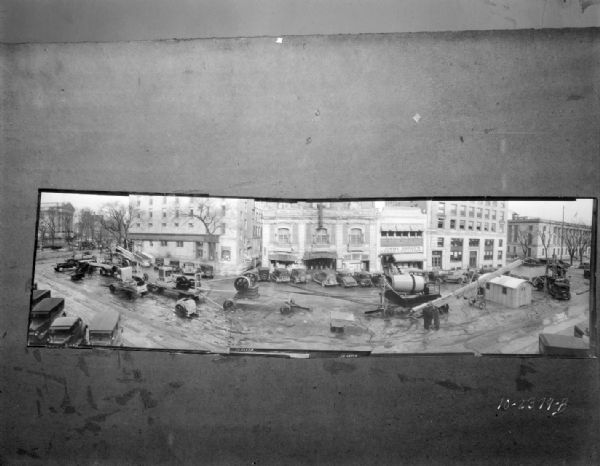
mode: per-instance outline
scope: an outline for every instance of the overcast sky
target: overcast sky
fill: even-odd
[[[69,202],[77,209],[88,208],[92,210],[97,211],[105,204],[117,202],[128,206],[128,196],[126,195],[115,196],[91,194],[59,193],[47,192],[43,192],[41,198],[41,203],[50,202]]]
[[[563,205],[564,207],[564,222],[583,223],[591,225],[593,209],[593,199],[578,199],[574,201],[509,201],[508,206],[509,210],[517,213],[521,216],[536,217],[553,220],[561,221],[563,218]]]

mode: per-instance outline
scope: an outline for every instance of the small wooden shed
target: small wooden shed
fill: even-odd
[[[486,283],[486,299],[493,302],[512,308],[517,308],[521,306],[530,304],[532,300],[532,286],[528,281],[514,277],[504,276],[500,276],[491,280]]]

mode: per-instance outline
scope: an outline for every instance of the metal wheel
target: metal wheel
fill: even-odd
[[[234,286],[237,291],[242,291],[246,290],[251,286],[251,282],[249,278],[245,276],[241,276],[236,278],[234,282]]]

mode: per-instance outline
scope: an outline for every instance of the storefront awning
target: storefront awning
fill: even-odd
[[[269,254],[269,261],[288,262],[295,262],[297,258],[294,255],[290,254],[278,253],[272,253],[274,254]]]
[[[396,262],[418,261],[423,261],[427,258],[422,254],[393,254],[394,260]]]
[[[311,252],[305,252],[303,259],[303,260],[322,259],[337,259],[337,253],[334,251],[315,251]]]
[[[381,231],[424,231],[426,227],[422,224],[409,224],[399,223],[397,224],[381,224]]]

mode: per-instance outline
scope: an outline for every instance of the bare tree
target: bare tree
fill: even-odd
[[[226,214],[226,205],[217,199],[204,199],[196,198],[190,202],[188,211],[183,213],[185,217],[199,220],[204,227],[206,233],[210,235],[215,235],[224,234],[225,226],[223,219]],[[216,242],[208,242],[208,254],[210,260],[214,260],[216,255]],[[179,215],[178,210],[176,215]]]
[[[202,199],[203,200],[198,199],[191,202],[189,211],[184,213],[187,218],[193,218],[199,220],[203,225],[207,234],[213,235],[217,234],[217,230],[222,229],[222,220],[225,214],[225,205],[218,205],[218,201],[209,199],[208,200]]]
[[[546,227],[542,228],[544,229],[538,230],[538,238],[543,248],[545,258],[548,259],[548,249],[551,242],[551,233],[546,231]]]
[[[580,262],[584,262],[584,256],[587,251],[591,245],[591,229],[586,229],[579,230],[578,235],[578,253]]]
[[[526,230],[519,228],[517,231],[517,242],[521,248],[523,257],[528,257],[529,249],[532,243],[532,236],[530,232]]]
[[[73,249],[73,245],[75,238],[74,232],[71,230],[69,230],[65,232],[65,236],[64,237],[66,245],[70,248],[68,249],[71,250]]]
[[[572,266],[574,257],[579,255],[579,260],[583,262],[583,256],[591,243],[591,231],[586,229],[585,225],[582,225],[578,228],[567,228],[564,234],[564,240],[567,252],[570,257],[570,263]]]
[[[129,242],[129,231],[132,220],[134,216],[135,210],[131,205],[126,206],[118,203],[113,203],[111,204],[106,204],[102,209],[101,225],[109,235],[113,237],[117,244],[125,248],[128,248]]]
[[[52,248],[53,246],[54,248],[58,225],[57,212],[55,209],[48,209],[42,214],[39,223],[44,232],[44,237],[46,233],[50,240]]]
[[[48,232],[48,226],[45,220],[46,219],[40,218],[38,224],[38,236],[40,249],[43,249],[44,244],[46,240],[46,236]]]
[[[577,230],[571,229],[573,228],[568,228],[564,233],[564,238],[565,246],[571,262],[571,265],[573,265],[573,259],[577,253],[579,249],[578,238]]]
[[[97,226],[95,217],[93,213],[90,209],[82,209],[79,217],[79,221],[77,225],[77,229],[80,240],[85,241],[94,241],[96,234],[96,230]]]

